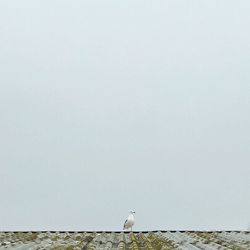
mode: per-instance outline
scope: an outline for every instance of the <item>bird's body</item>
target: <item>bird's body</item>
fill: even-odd
[[[123,231],[125,229],[129,229],[130,228],[132,232],[132,228],[134,224],[134,213],[136,212],[131,211],[129,215],[127,220],[126,220],[124,224]]]

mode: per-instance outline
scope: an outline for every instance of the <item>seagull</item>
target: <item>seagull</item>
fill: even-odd
[[[130,211],[130,213],[127,220],[126,220],[124,224],[123,231],[125,229],[129,229],[130,228],[132,232],[132,228],[134,224],[134,216],[135,212],[134,211]]]

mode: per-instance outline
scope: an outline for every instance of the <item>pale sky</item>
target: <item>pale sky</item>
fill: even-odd
[[[134,230],[173,229],[184,229],[205,230],[226,229],[245,230],[250,221],[250,0],[220,0],[200,1],[175,0],[141,1],[137,0],[41,1],[17,1],[1,0],[0,6],[0,230],[121,230],[130,209],[137,211]]]

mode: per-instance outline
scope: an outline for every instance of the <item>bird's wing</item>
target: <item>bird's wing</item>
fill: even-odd
[[[127,221],[127,219],[124,224],[123,230],[124,228],[125,230],[125,228]]]

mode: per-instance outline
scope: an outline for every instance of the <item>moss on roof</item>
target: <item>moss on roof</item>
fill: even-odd
[[[207,250],[218,249],[224,250],[228,249],[235,250],[250,250],[250,232],[228,231],[201,232],[195,231],[160,231],[138,232],[56,232],[49,232],[0,232],[0,249],[37,250],[41,249],[56,250],[111,250],[115,249],[122,250],[162,250],[181,249],[194,250],[203,249]]]

